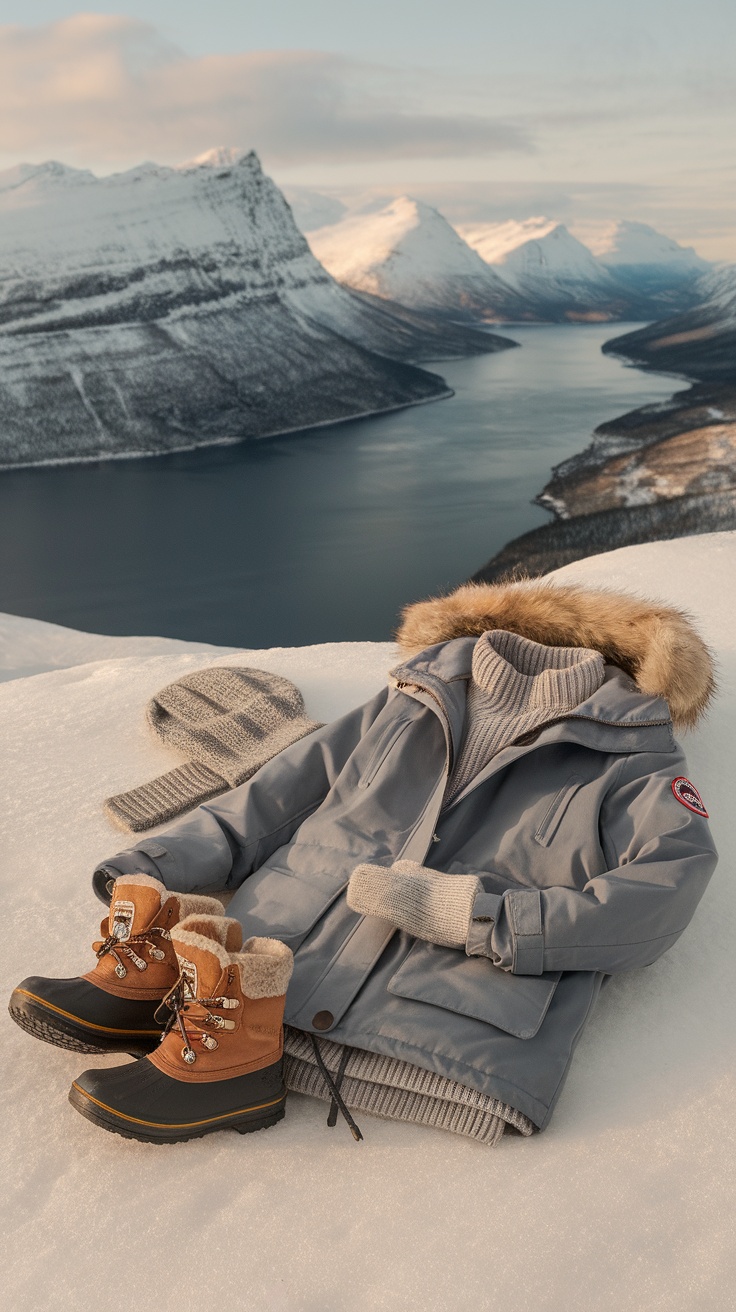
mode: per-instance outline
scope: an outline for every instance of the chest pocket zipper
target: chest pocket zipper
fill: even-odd
[[[388,725],[381,736],[369,760],[358,781],[358,787],[367,788],[372,782],[390,751],[409,724],[411,720],[403,719]]]
[[[534,835],[536,842],[543,846],[548,846],[552,841],[558,829],[564,815],[574,795],[585,781],[580,776],[573,774],[568,779],[561,789],[555,795]]]

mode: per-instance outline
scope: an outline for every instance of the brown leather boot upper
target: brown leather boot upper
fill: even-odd
[[[95,967],[81,978],[117,997],[148,1001],[160,1000],[175,984],[179,976],[179,967],[170,932],[180,920],[195,911],[222,916],[222,905],[215,898],[169,892],[162,883],[147,875],[129,875],[118,878],[115,883],[108,917],[101,922],[101,939],[92,945],[99,956]]]
[[[286,989],[293,965],[292,951],[276,939],[251,938],[238,953],[243,934],[237,920],[192,915],[171,931],[181,973],[179,983],[170,1001],[175,1019],[159,1047],[147,1059],[162,1072],[177,1080],[201,1083],[234,1078],[279,1062],[283,1049],[283,1015]]]

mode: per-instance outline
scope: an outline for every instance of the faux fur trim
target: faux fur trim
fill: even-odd
[[[140,886],[149,887],[155,889],[159,892],[161,906],[169,894],[163,883],[155,878],[143,873],[137,874],[124,874],[117,877],[113,894],[113,901],[116,898],[118,889],[123,887]]]
[[[198,932],[182,928],[181,922],[171,930],[171,936],[177,955],[187,956],[191,948],[214,955],[224,970],[231,964],[231,955],[217,938]]]
[[[599,651],[607,662],[617,665],[633,678],[641,692],[666,699],[676,728],[692,727],[707,708],[716,690],[712,655],[696,630],[689,616],[676,608],[622,593],[534,579],[506,584],[466,584],[447,595],[412,604],[404,609],[396,638],[404,654],[415,654],[440,642],[502,628],[547,646],[584,647]]]
[[[242,991],[244,995],[252,999],[283,996],[286,992],[293,968],[293,954],[290,948],[279,940],[266,937],[253,937],[246,941],[242,952],[235,957],[240,969]]]

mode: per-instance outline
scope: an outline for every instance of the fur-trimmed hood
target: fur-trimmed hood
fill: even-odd
[[[697,632],[690,617],[678,609],[627,594],[537,580],[503,584],[465,584],[449,594],[406,606],[396,637],[403,654],[412,655],[436,644],[501,628],[548,646],[585,647],[599,651],[607,662],[623,669],[636,683],[641,692],[666,699],[675,728],[692,727],[708,707],[715,690],[714,664],[710,651]]]

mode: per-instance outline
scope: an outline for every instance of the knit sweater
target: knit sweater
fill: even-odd
[[[448,805],[500,750],[573,710],[599,688],[604,679],[604,663],[601,654],[590,649],[546,647],[504,630],[493,630],[482,634],[475,645],[472,661],[472,676],[468,687],[465,730],[460,752],[447,787],[443,804]]]
[[[502,748],[570,712],[599,688],[605,676],[601,654],[588,649],[546,647],[503,630],[485,632],[475,644],[462,746],[442,803],[446,806]],[[491,1145],[496,1145],[508,1125],[524,1135],[533,1134],[534,1124],[519,1111],[487,1095],[402,1060],[319,1039],[321,1055],[333,1079],[336,1075],[347,1107],[390,1118],[443,1128]],[[307,1036],[287,1027],[285,1033],[285,1081],[289,1089],[330,1100],[330,1095]]]

